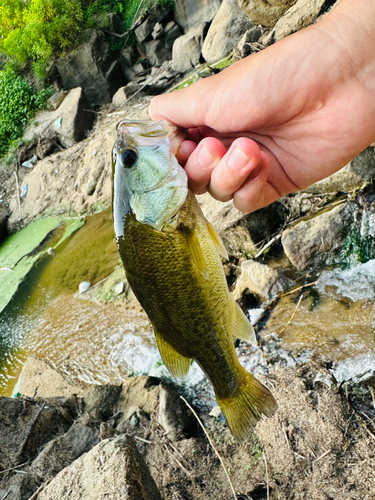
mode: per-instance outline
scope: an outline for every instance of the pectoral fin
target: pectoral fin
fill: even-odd
[[[154,328],[154,331],[157,342],[157,345],[162,359],[165,365],[170,372],[177,378],[182,378],[186,377],[189,371],[191,364],[191,359],[181,355],[167,342],[164,339]]]
[[[233,335],[238,338],[244,340],[253,344],[256,343],[256,339],[254,330],[250,322],[245,315],[240,307],[235,301],[232,296],[231,306],[232,305],[233,330]]]
[[[208,280],[208,274],[206,262],[204,257],[203,252],[198,239],[196,230],[182,224],[181,227],[182,234],[184,235],[191,257],[195,264],[205,277]]]
[[[225,259],[229,260],[229,257],[226,249],[221,238],[217,233],[216,231],[207,219],[206,218],[206,223],[208,231],[212,239],[219,254],[225,258]]]

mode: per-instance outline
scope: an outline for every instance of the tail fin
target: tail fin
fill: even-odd
[[[232,397],[220,400],[219,397],[217,400],[232,433],[237,441],[242,442],[246,440],[253,430],[258,421],[259,421],[263,412],[269,418],[277,411],[277,404],[274,398],[268,389],[264,386],[252,375],[244,369],[243,382],[240,388],[239,393]]]

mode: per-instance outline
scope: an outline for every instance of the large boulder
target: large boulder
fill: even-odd
[[[173,69],[178,72],[182,73],[191,70],[195,65],[199,64],[201,56],[204,36],[206,29],[206,23],[202,23],[192,28],[184,35],[176,39],[173,45],[172,58],[173,56]]]
[[[209,63],[215,62],[223,58],[231,52],[237,44],[239,39],[252,25],[247,16],[240,8],[237,0],[224,0],[219,9],[209,29],[202,48],[202,54],[205,60]]]
[[[24,141],[31,141],[36,138],[47,136],[53,138],[58,137],[59,141],[64,147],[68,148],[80,141],[86,136],[87,132],[91,129],[95,119],[94,115],[90,110],[90,104],[82,88],[78,87],[70,91],[60,106],[55,111],[40,111],[36,113],[34,120],[26,130],[23,137]]]
[[[273,26],[278,20],[297,0],[239,0],[239,5],[246,13],[251,22],[255,24],[260,24],[269,27]]]
[[[159,23],[167,16],[171,9],[164,7],[160,7],[151,11],[147,16],[143,22],[134,30],[135,36],[138,42],[138,43],[142,43],[150,36],[154,29],[155,24]]]
[[[66,57],[55,61],[56,69],[64,89],[70,90],[76,87],[82,87],[91,103],[100,104],[110,102],[113,95],[119,87],[125,85],[126,81],[121,69],[121,65],[107,43],[103,32],[99,31],[94,31],[90,39],[86,42],[82,44],[73,52]]]
[[[199,23],[212,21],[220,6],[222,0],[175,0],[174,18],[177,23],[182,27],[185,32],[195,25]]]

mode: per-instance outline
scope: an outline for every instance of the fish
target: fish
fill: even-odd
[[[113,178],[112,204],[115,233],[119,252],[129,284],[151,322],[161,357],[168,370],[177,378],[187,377],[193,359],[199,365],[212,384],[218,404],[235,439],[241,443],[246,440],[263,414],[270,418],[276,412],[277,404],[270,391],[240,364],[235,351],[234,337],[255,343],[255,335],[252,326],[229,292],[220,256],[228,258],[224,244],[215,230],[204,216],[194,194],[188,187],[187,175],[177,161],[175,154],[179,139],[177,128],[165,121],[122,121],[117,125],[117,136],[112,152]]]

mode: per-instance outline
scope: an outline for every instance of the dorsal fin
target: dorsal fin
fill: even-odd
[[[233,320],[233,335],[238,338],[254,344],[256,343],[256,338],[254,330],[250,322],[240,307],[231,295],[232,316]]]
[[[160,355],[165,365],[174,377],[178,378],[182,378],[186,377],[189,371],[191,364],[192,360],[178,353],[157,331],[154,326],[154,331]]]
[[[225,258],[226,260],[230,260],[226,249],[221,238],[217,233],[216,231],[207,219],[205,219],[208,231],[212,239],[219,254]]]

